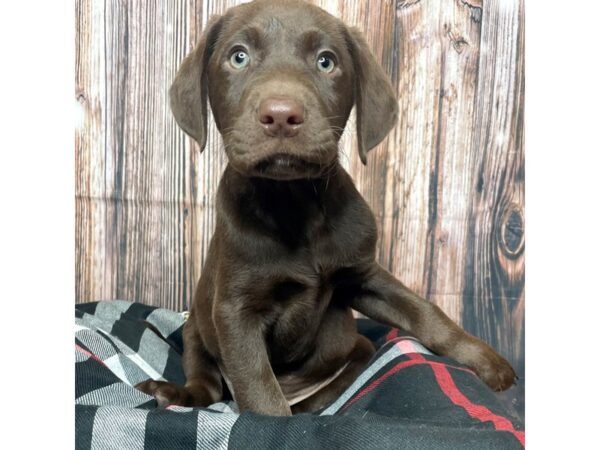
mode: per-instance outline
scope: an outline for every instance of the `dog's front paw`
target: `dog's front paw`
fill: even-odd
[[[472,364],[473,368],[477,374],[489,387],[495,391],[502,391],[508,389],[514,384],[517,377],[515,372],[509,362],[484,343],[484,348],[480,348],[479,354],[474,364]]]
[[[157,381],[150,379],[135,385],[135,388],[149,395],[154,396],[159,407],[163,408],[169,405],[173,405],[188,406],[190,402],[190,396],[185,387],[179,386],[173,383],[162,381]]]

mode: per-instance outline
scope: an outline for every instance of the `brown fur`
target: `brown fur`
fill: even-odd
[[[371,342],[358,335],[351,308],[381,322],[410,331],[434,351],[468,365],[494,390],[506,389],[514,383],[515,374],[509,363],[483,342],[463,331],[433,304],[416,295],[375,262],[376,226],[373,214],[338,161],[338,142],[352,108],[355,104],[360,158],[366,164],[367,152],[383,140],[397,121],[397,105],[392,87],[359,33],[317,7],[295,0],[245,3],[210,21],[199,44],[183,62],[170,90],[172,110],[179,125],[203,147],[206,143],[207,103],[211,108],[229,160],[218,189],[216,228],[184,333],[184,368],[188,383],[184,386],[148,380],[137,387],[156,397],[160,405],[171,404],[206,406],[223,398],[224,387],[221,369],[230,381],[239,409],[278,416],[319,409],[332,401],[356,378],[374,352]],[[295,387],[309,386],[329,377],[347,364],[341,375],[320,391],[291,408],[285,396]],[[317,70],[316,61],[325,49],[336,65],[330,73]],[[247,67],[235,68],[230,59],[241,48],[251,58]]]

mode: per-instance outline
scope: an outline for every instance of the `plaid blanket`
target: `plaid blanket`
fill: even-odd
[[[343,448],[348,449],[511,449],[524,447],[523,425],[503,407],[495,395],[467,368],[451,360],[435,356],[411,336],[359,318],[359,331],[376,343],[378,351],[360,377],[332,404],[318,413],[297,415],[290,417],[268,417],[249,412],[239,413],[234,402],[221,402],[206,408],[190,408],[175,406],[157,410],[154,398],[132,388],[135,384],[149,378],[185,383],[185,378],[181,367],[183,314],[159,308],[123,301],[76,304],[75,350],[76,360],[76,448],[81,449],[317,449]]]

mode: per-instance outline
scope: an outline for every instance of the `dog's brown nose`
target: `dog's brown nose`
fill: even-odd
[[[292,137],[298,134],[300,127],[304,121],[304,109],[302,104],[297,101],[290,98],[269,98],[264,100],[260,103],[258,112],[259,120],[268,136]]]

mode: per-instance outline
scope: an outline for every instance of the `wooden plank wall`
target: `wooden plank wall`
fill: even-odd
[[[320,0],[314,3],[362,30],[396,86],[400,105],[400,122],[389,138],[370,154],[367,168],[359,162],[352,124],[342,138],[342,160],[376,214],[380,230],[379,261],[412,288],[436,303],[469,331],[491,343],[514,363],[522,384],[504,396],[519,413],[523,412],[524,352],[524,159],[523,148],[524,34],[523,0],[378,0],[364,1]],[[167,89],[183,57],[192,49],[209,17],[241,2],[233,0],[171,0],[140,2],[122,0],[76,0],[76,97],[78,116],[76,135],[76,297],[78,302],[106,299],[128,299],[179,310],[188,306],[205,257],[214,224],[214,193],[225,162],[219,136],[211,122],[207,149],[201,156],[196,145],[177,127],[168,108]]]

